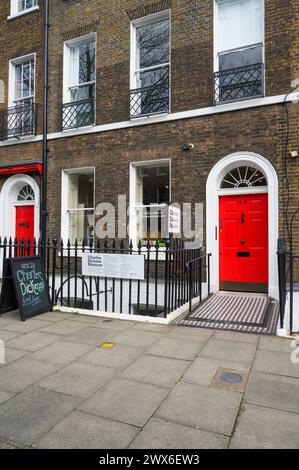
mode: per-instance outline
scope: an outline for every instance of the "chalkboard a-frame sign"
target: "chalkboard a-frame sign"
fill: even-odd
[[[12,258],[6,259],[4,263],[3,282],[0,300],[0,314],[14,310],[19,309],[22,321],[24,321],[28,318],[35,316],[48,311],[52,309],[49,292],[42,261],[41,256],[30,256],[32,257]]]

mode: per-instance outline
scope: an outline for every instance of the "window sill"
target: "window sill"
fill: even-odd
[[[10,14],[7,18],[8,21],[33,12],[39,10],[39,5],[35,6],[26,10],[20,11],[22,12],[15,13],[11,15]]]
[[[79,131],[87,129],[90,129],[96,126],[96,124],[94,123],[86,126],[77,127],[67,128],[66,128],[62,130],[62,133],[67,133],[73,131],[73,132],[75,131]]]

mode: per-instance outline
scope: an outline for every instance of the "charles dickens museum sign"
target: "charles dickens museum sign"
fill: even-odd
[[[109,278],[135,280],[145,280],[145,255],[141,255],[109,254],[92,254],[84,253],[82,256],[82,275],[87,276],[104,277]]]

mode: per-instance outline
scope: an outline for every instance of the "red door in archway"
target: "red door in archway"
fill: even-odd
[[[18,241],[24,239],[28,244],[28,240],[30,240],[30,245],[34,246],[33,245],[34,237],[34,205],[26,205],[22,206],[16,206],[16,237]],[[32,253],[32,248],[29,253],[21,253],[25,255]]]
[[[268,292],[268,280],[269,276],[268,267],[268,194],[252,194],[241,196],[226,196],[220,197],[219,205],[220,219],[219,223],[220,241],[219,259],[220,261],[220,290],[252,292]]]

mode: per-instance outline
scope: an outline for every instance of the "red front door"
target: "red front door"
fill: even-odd
[[[32,205],[24,206],[16,206],[16,238],[19,240],[24,239],[27,243],[30,238],[30,243],[33,243],[34,235],[34,206]]]
[[[220,219],[219,223],[220,241],[220,290],[232,290],[250,292],[268,292],[268,194],[254,194],[245,196],[226,196],[220,197]]]

